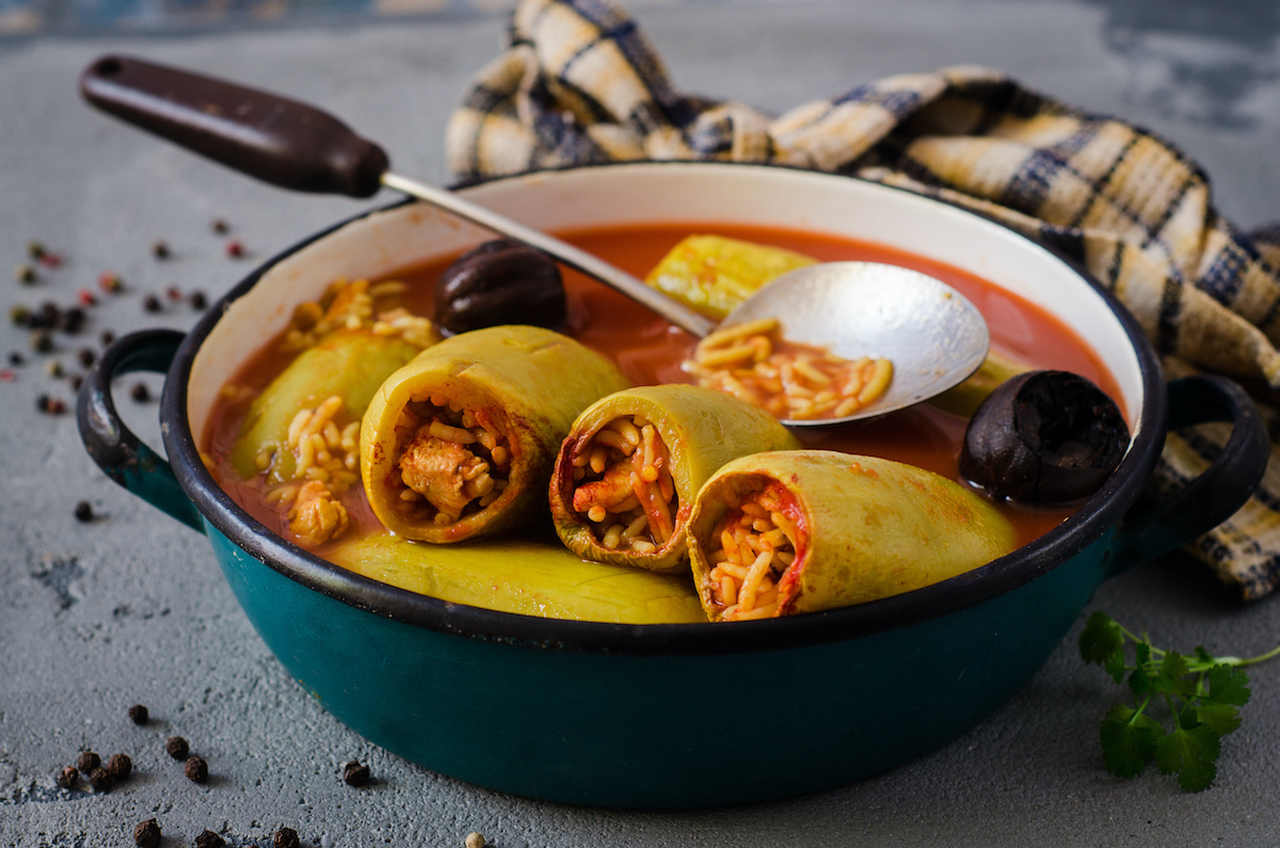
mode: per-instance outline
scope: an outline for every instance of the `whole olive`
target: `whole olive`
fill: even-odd
[[[979,407],[969,422],[959,463],[961,474],[994,496],[1032,504],[1062,503],[1077,500],[1095,491],[1119,463],[1129,443],[1129,430],[1115,403],[1092,382],[1074,373],[1062,371],[1032,371],[1013,378],[1000,385]]]
[[[566,318],[565,291],[558,266],[548,255],[532,247],[510,239],[499,239],[484,243],[463,255],[445,270],[437,282],[435,293],[435,321],[448,335],[500,324],[529,324],[551,328],[562,326]]]

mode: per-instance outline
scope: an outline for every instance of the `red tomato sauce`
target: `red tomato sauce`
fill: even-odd
[[[883,262],[916,269],[951,285],[974,303],[988,321],[993,348],[1038,367],[1072,371],[1095,382],[1124,409],[1118,386],[1096,355],[1070,329],[1044,310],[961,269],[893,248],[838,236],[769,227],[668,223],[587,229],[558,233],[563,238],[642,278],[679,240],[693,233],[711,233],[789,249],[825,261],[855,260]],[[636,384],[692,382],[680,364],[691,356],[695,339],[640,305],[585,276],[565,270],[564,278],[568,303],[569,333],[581,342],[613,358],[627,377]],[[878,456],[919,466],[961,482],[957,467],[967,419],[924,403],[875,419],[826,428],[800,428],[794,432],[807,447]],[[212,412],[201,445],[213,462],[215,476],[229,495],[269,528],[288,537],[281,515],[264,501],[261,482],[240,480],[228,460],[248,405],[220,398]],[[385,277],[410,283],[404,304],[413,312],[431,316],[431,293],[436,280],[455,256]],[[1003,503],[997,505],[1016,527],[1022,545],[1053,528],[1071,512],[1070,507],[1031,508]],[[260,391],[288,365],[288,359],[273,354],[274,339],[244,364],[234,382]],[[381,529],[358,485],[343,497],[356,533]]]

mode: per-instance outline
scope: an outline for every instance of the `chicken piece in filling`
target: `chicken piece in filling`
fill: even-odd
[[[705,547],[712,568],[708,576],[711,595],[725,621],[778,617],[781,611],[780,583],[795,559],[799,531],[793,497],[777,483],[771,483],[759,492],[746,496],[738,506],[729,510],[717,524]]]
[[[603,548],[649,554],[665,546],[676,532],[677,503],[668,450],[653,424],[636,416],[618,417],[598,431],[572,456],[573,480],[572,508],[591,528],[595,539]]]
[[[462,409],[439,395],[409,403],[404,413],[408,434],[395,465],[399,479],[401,510],[411,515],[426,514],[436,525],[445,526],[485,508],[500,496],[508,483],[511,456],[506,437],[483,410]]]

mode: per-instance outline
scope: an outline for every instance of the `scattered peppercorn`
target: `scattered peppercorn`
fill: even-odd
[[[283,827],[274,832],[272,842],[273,848],[300,848],[300,841],[297,833],[293,828]]]
[[[76,520],[85,523],[91,522],[94,516],[91,504],[87,501],[82,500],[76,503],[73,513]]]
[[[170,249],[166,242],[162,240],[158,240],[152,244],[152,252],[155,258],[163,260],[164,259],[168,259],[171,255]]]
[[[192,756],[187,758],[184,765],[184,773],[187,778],[193,782],[200,784],[207,782],[208,778],[208,767],[206,761],[202,758],[198,756]]]
[[[78,392],[83,383],[83,377],[77,374],[74,374],[69,377],[69,385],[73,392]]]
[[[62,264],[62,257],[58,254],[51,252],[45,252],[40,258],[40,262],[47,267],[56,268]]]
[[[229,224],[224,219],[216,218],[211,223],[211,228],[214,233],[218,235],[224,235],[229,232],[230,228]]]
[[[179,287],[172,285],[167,287],[165,291],[166,297],[170,300],[176,302],[182,300],[182,293]]]
[[[79,772],[77,768],[73,766],[65,766],[54,779],[58,787],[65,789],[72,789],[79,783]]]
[[[464,843],[465,848],[486,848],[487,842],[484,836],[477,832],[471,832],[466,836]]]
[[[102,764],[99,755],[92,751],[82,751],[78,757],[76,764],[77,768],[82,772],[87,774]]]
[[[145,311],[153,313],[160,312],[163,308],[160,300],[155,294],[148,294],[143,300],[143,307]]]
[[[88,307],[97,306],[97,300],[94,294],[89,289],[83,288],[78,291],[78,302],[82,305]]]
[[[0,369],[0,382],[14,382],[17,376],[15,372],[11,369],[6,368],[4,369]]]
[[[98,767],[91,770],[88,774],[88,779],[93,789],[97,792],[106,792],[110,791],[114,784],[113,776],[104,768]]]
[[[62,313],[59,323],[60,328],[65,332],[69,334],[78,334],[83,328],[87,315],[82,307],[76,306],[68,309]]]
[[[128,708],[127,714],[130,720],[137,725],[144,725],[148,723],[149,719],[149,713],[148,709],[145,705],[135,704]]]
[[[132,762],[130,757],[122,753],[112,754],[108,761],[105,768],[115,782],[121,782],[127,779],[131,775],[132,769]]]
[[[78,360],[83,367],[88,368],[92,366],[96,360],[96,352],[89,348],[82,348],[77,355]]]
[[[36,400],[36,406],[38,411],[47,413],[52,400],[48,394],[40,394]]]
[[[28,242],[27,247],[27,252],[29,257],[35,260],[40,260],[46,254],[46,249],[42,242],[33,240]]]
[[[133,400],[140,403],[146,402],[150,400],[150,393],[145,383],[140,382],[133,385],[130,391],[130,395]]]
[[[208,305],[207,297],[203,291],[197,290],[189,294],[189,301],[192,308],[198,311],[202,311],[206,309]]]
[[[60,415],[66,412],[67,407],[64,401],[58,398],[51,398],[48,402],[46,412],[52,415]]]
[[[232,240],[227,243],[226,248],[227,255],[232,258],[240,258],[244,256],[245,250],[241,242],[237,240]]]
[[[152,818],[137,824],[133,833],[134,842],[139,848],[157,848],[161,839],[161,830],[156,819]]]
[[[37,311],[31,314],[28,320],[28,326],[37,329],[48,329],[57,326],[61,319],[61,310],[52,301],[45,301]]]
[[[99,275],[98,281],[99,287],[106,293],[116,294],[122,291],[124,287],[123,282],[119,275],[112,272],[104,272]]]
[[[367,785],[370,781],[370,770],[368,766],[353,760],[346,763],[343,769],[343,780],[349,785],[356,787],[362,787]]]
[[[170,736],[166,741],[165,748],[170,757],[176,760],[183,760],[187,758],[189,751],[188,742],[183,737],[177,736]]]
[[[100,337],[100,341],[104,348],[113,343],[116,337],[112,331],[106,330],[101,333]]]
[[[221,848],[225,845],[225,841],[217,834],[212,831],[206,829],[194,839],[196,848]]]
[[[31,341],[32,349],[40,353],[47,353],[53,350],[54,346],[52,335],[46,331],[38,331],[32,334]]]
[[[36,270],[30,265],[24,264],[18,266],[15,271],[15,276],[18,281],[25,285],[29,285],[34,284],[39,279]]]
[[[9,364],[16,367],[21,366],[25,363],[25,359],[19,351],[11,351],[8,355],[8,360]]]
[[[51,360],[46,365],[46,373],[51,377],[55,379],[60,379],[65,373],[62,365],[59,360]]]
[[[9,314],[11,322],[18,326],[29,326],[30,319],[32,314],[30,308],[23,305],[19,304],[11,307]]]

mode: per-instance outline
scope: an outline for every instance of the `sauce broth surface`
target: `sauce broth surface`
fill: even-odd
[[[692,233],[710,233],[790,249],[824,261],[872,261],[903,266],[929,274],[955,288],[972,301],[988,321],[993,349],[1040,367],[1073,371],[1095,382],[1124,410],[1121,394],[1102,362],[1069,328],[1038,307],[963,270],[897,249],[838,236],[775,228],[668,223],[578,230],[558,233],[560,237],[642,278],[678,241]],[[568,305],[569,333],[583,343],[613,358],[625,375],[635,384],[694,382],[680,366],[691,355],[695,339],[642,306],[579,273],[563,269]],[[912,464],[964,483],[957,469],[967,419],[925,403],[881,417],[827,428],[799,428],[795,432],[806,447],[877,456]],[[222,398],[216,404],[201,442],[220,486],[271,531],[290,539],[281,514],[265,501],[262,480],[242,480],[228,461],[250,401]],[[409,283],[403,304],[414,313],[431,316],[434,282],[456,256],[383,277]],[[1053,528],[1072,512],[1070,507],[1030,508],[1004,503],[997,505],[1017,528],[1020,544],[1026,544]],[[242,365],[233,382],[259,392],[288,365],[291,357],[276,355],[274,338]],[[355,533],[382,532],[360,486],[342,495]],[[324,545],[314,551],[323,556]]]

